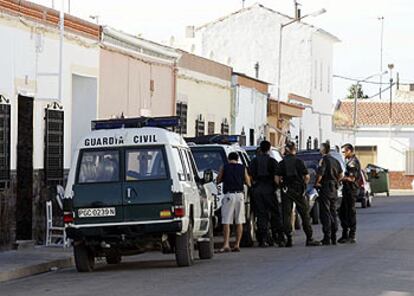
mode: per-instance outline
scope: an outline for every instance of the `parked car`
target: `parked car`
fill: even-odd
[[[270,154],[271,157],[275,159],[278,163],[283,159],[283,157],[279,149],[274,147],[271,147]],[[246,146],[242,148],[246,151],[249,156],[249,157],[251,161],[255,156],[256,158],[256,154],[258,147],[258,146]]]
[[[320,161],[322,156],[318,150],[315,149],[311,150],[302,150],[297,153],[297,157],[305,162],[305,165],[307,168],[311,177],[307,187],[307,192],[312,192],[312,187],[313,189],[316,182],[316,172]],[[316,204],[317,195],[313,194],[307,194],[307,198],[309,203],[310,213],[312,220],[313,224],[317,224],[319,221],[319,206],[317,202]],[[345,163],[342,156],[339,152],[335,150],[331,150],[331,155],[340,162],[342,169],[345,170]],[[341,188],[338,188],[338,195],[340,200],[342,196],[342,192]]]
[[[359,189],[357,201],[361,203],[361,207],[364,208],[371,207],[373,202],[373,195],[371,192],[370,182],[368,180],[368,176],[365,170],[361,170],[361,178],[359,184],[360,188]]]
[[[238,145],[239,136],[217,135],[210,135],[191,138],[185,138],[193,154],[198,169],[202,172],[206,170],[212,170],[217,175],[222,166],[228,162],[228,155],[232,152],[238,153],[240,162],[248,168],[250,160],[248,155],[245,150]],[[251,207],[250,196],[247,186],[245,186],[244,195],[245,193],[245,204],[246,222],[243,228],[243,235],[241,243],[241,246],[248,247],[253,246],[255,239],[255,219],[253,211]],[[216,184],[214,183],[210,189],[215,197],[214,209],[215,211],[215,232],[218,233],[222,231],[221,218],[221,212],[222,198],[224,197],[222,184]]]

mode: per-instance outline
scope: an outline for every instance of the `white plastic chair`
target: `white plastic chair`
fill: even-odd
[[[46,204],[46,246],[63,246],[63,248],[66,248],[68,244],[68,241],[66,236],[65,227],[53,225],[53,212],[52,201],[47,201]]]

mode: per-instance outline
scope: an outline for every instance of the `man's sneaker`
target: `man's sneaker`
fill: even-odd
[[[306,242],[306,246],[310,246],[308,247],[315,246],[321,246],[321,242],[317,241],[313,239],[308,239]]]

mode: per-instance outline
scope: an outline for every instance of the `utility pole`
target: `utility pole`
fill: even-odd
[[[242,7],[244,10],[245,6],[245,0],[242,0]]]
[[[383,46],[384,28],[384,17],[382,16],[380,17],[378,17],[378,19],[381,23],[381,27],[380,42],[380,71],[382,74],[383,70]],[[382,76],[380,76],[380,81],[379,94],[380,100],[382,97]]]
[[[64,33],[64,0],[61,0],[60,20],[59,23],[60,33],[59,54],[59,81],[58,85],[59,97],[60,102],[62,102],[63,98],[63,53]]]
[[[390,76],[389,82],[390,84],[390,99],[389,112],[389,116],[390,126],[391,128],[392,120],[392,100],[393,92],[392,94],[393,79],[392,72],[394,68],[394,64],[390,64],[388,65]]]

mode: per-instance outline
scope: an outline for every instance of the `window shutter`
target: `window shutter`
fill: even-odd
[[[10,181],[10,136],[11,112],[11,108],[9,104],[0,104],[0,181],[1,183]]]
[[[64,110],[46,109],[45,124],[45,154],[44,161],[45,179],[46,185],[50,186],[63,185],[64,175]]]

